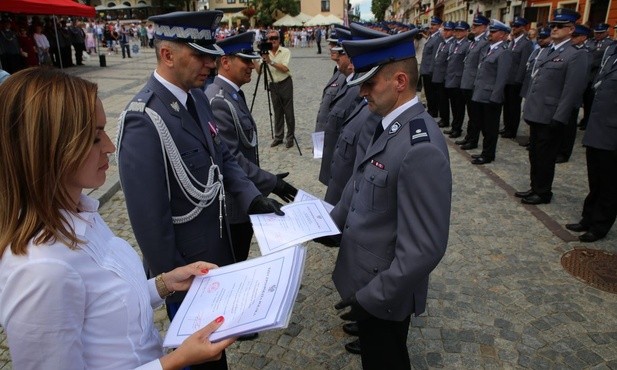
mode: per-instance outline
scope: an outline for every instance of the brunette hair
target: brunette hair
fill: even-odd
[[[26,255],[29,241],[38,244],[61,241],[74,250],[81,242],[60,210],[70,211],[75,208],[65,184],[68,177],[77,171],[91,149],[96,135],[96,116],[97,84],[82,79],[48,67],[33,67],[14,73],[0,87],[0,164],[0,258],[8,246],[15,255]]]

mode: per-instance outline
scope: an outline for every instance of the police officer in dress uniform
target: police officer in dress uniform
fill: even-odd
[[[480,58],[478,66],[478,72],[475,80],[472,101],[478,103],[478,124],[483,136],[482,154],[472,155],[472,164],[481,165],[492,162],[495,158],[501,111],[501,106],[504,100],[504,91],[511,65],[511,52],[506,41],[507,37],[511,30],[508,26],[497,20],[493,20],[489,28],[489,45],[484,53]]]
[[[464,65],[464,60],[469,48],[470,42],[467,37],[470,26],[467,22],[459,21],[454,26],[454,40],[447,58],[447,64],[445,82],[445,88],[449,99],[452,112],[452,130],[444,130],[444,134],[448,134],[450,138],[459,138],[462,134],[462,129],[465,113],[465,99],[460,88]]]
[[[589,192],[584,202],[581,220],[577,223],[565,225],[570,230],[584,233],[578,237],[581,242],[593,242],[605,237],[614,223],[617,216],[617,158],[617,115],[615,115],[615,98],[617,94],[617,48],[613,47],[607,50],[611,53],[606,55],[593,86],[595,93],[587,128],[583,140],[583,144],[586,148],[586,156],[588,172]]]
[[[430,21],[429,36],[424,46],[422,54],[422,62],[420,68],[420,74],[425,91],[428,113],[433,117],[439,117],[438,104],[439,98],[435,87],[432,82],[433,65],[438,46],[443,40],[440,30],[441,25],[443,22],[439,17],[433,16]]]
[[[432,83],[438,97],[438,109],[441,120],[439,122],[439,127],[450,127],[450,106],[449,97],[445,89],[445,79],[449,55],[453,46],[455,40],[453,36],[454,22],[448,21],[443,23],[442,34],[443,41],[441,42],[437,48],[433,63]]]
[[[461,145],[461,149],[468,150],[477,148],[478,144],[480,130],[479,127],[479,103],[472,101],[474,84],[478,69],[480,58],[486,52],[485,49],[489,44],[487,39],[488,27],[490,20],[482,15],[476,15],[472,23],[470,37],[472,37],[471,42],[464,60],[463,74],[461,80],[461,91],[467,107],[468,119],[467,131],[465,136],[462,140],[458,140],[454,143]]]
[[[528,22],[525,18],[520,17],[516,17],[511,24],[511,40],[509,46],[512,56],[512,61],[508,81],[505,87],[504,94],[503,116],[504,128],[500,133],[502,138],[516,138],[520,122],[522,98],[520,96],[526,69],[526,62],[534,48],[532,41],[527,38],[525,30]]]
[[[297,189],[283,180],[289,173],[284,173],[276,175],[264,170],[259,167],[259,149],[257,139],[257,126],[247,105],[246,98],[241,86],[250,82],[254,67],[253,60],[261,58],[259,54],[253,51],[252,47],[255,36],[255,32],[245,32],[216,42],[225,54],[217,60],[217,66],[218,75],[205,91],[213,113],[216,118],[220,136],[247,176],[255,185],[262,195],[266,196],[271,193],[278,195],[281,199],[288,202],[294,199]],[[226,200],[226,207],[234,253],[237,261],[243,261],[247,259],[250,247],[253,231],[249,218],[238,199],[229,195]]]
[[[335,25],[335,28],[328,39],[331,60],[333,60],[337,64],[331,77],[323,90],[322,98],[316,119],[316,124],[314,132],[324,131],[324,127],[326,123],[329,112],[330,105],[334,97],[338,91],[343,85],[346,76],[339,71],[337,62],[339,54],[337,51],[333,51],[332,49],[337,46],[338,39],[336,36],[336,30],[344,26]]]
[[[201,12],[177,12],[151,17],[154,26],[157,67],[150,79],[121,115],[117,147],[120,179],[125,194],[128,213],[135,236],[150,272],[154,275],[200,260],[212,262],[220,266],[236,262],[230,241],[227,220],[224,210],[225,193],[238,200],[239,207],[249,213],[282,213],[278,202],[264,197],[246,175],[218,134],[217,124],[201,87],[215,65],[215,58],[223,53],[214,43],[214,32],[224,14],[219,11]],[[166,309],[171,320],[183,299],[184,294],[173,294],[166,299]],[[224,354],[220,360],[203,366],[209,369],[227,369],[226,359]]]
[[[359,95],[360,86],[349,86],[348,81],[353,77],[353,65],[340,44],[344,40],[349,40],[352,38],[350,30],[339,29],[336,34],[339,39],[339,45],[331,49],[339,54],[337,65],[342,74],[346,76],[342,86],[332,100],[330,105],[328,117],[324,129],[324,141],[323,152],[319,176],[319,181],[323,184],[327,186],[330,178],[332,159],[334,151],[343,123],[362,99]]]
[[[528,93],[529,86],[531,79],[532,70],[534,70],[537,61],[542,52],[547,52],[543,49],[550,45],[551,41],[550,35],[551,33],[551,29],[547,27],[543,27],[538,30],[537,37],[537,43],[538,47],[533,50],[527,61],[526,66],[526,71],[525,76],[521,90],[521,98],[526,98]]]
[[[552,185],[555,168],[555,163],[565,126],[576,112],[582,101],[582,96],[586,82],[587,58],[584,52],[573,47],[570,40],[574,29],[576,20],[580,17],[579,13],[569,9],[559,8],[554,11],[553,19],[550,23],[552,46],[539,56],[533,70],[528,94],[525,102],[523,118],[530,127],[529,159],[530,163],[530,190],[517,192],[515,196],[520,197],[523,204],[535,204],[550,203],[552,196]]]
[[[384,117],[377,129],[363,159],[355,164],[354,172],[343,193],[341,200],[330,214],[343,232],[333,276],[334,284],[342,299],[335,307],[339,309],[351,308],[340,317],[347,320],[358,320],[360,334],[362,364],[364,369],[411,369],[406,343],[411,314],[420,315],[425,309],[429,275],[444,255],[447,243],[450,216],[452,183],[448,151],[445,140],[433,118],[425,111],[416,94],[417,66],[413,41],[416,31],[410,31],[379,39],[343,42],[343,46],[352,59],[357,72],[352,83],[361,84],[361,95],[367,99],[370,111]]]
[[[576,139],[577,127],[577,121],[579,109],[577,106],[576,111],[564,128],[564,132],[562,138],[559,151],[555,162],[558,164],[568,162],[571,156]],[[591,65],[593,61],[593,54],[586,45],[586,42],[592,33],[592,29],[580,24],[576,24],[574,31],[572,34],[571,42],[573,47],[580,50],[586,54],[587,58],[587,70],[585,71],[586,81],[588,81],[591,73]]]

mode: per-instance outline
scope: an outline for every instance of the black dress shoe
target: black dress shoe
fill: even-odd
[[[557,156],[556,160],[555,161],[556,164],[564,163],[568,162],[569,159],[563,156]]]
[[[543,204],[547,204],[551,201],[550,197],[543,197],[539,195],[535,194],[533,194],[528,196],[521,199],[521,203],[526,204],[534,205]]]
[[[467,143],[460,147],[461,149],[466,150],[476,149],[478,146],[477,144]]]
[[[490,163],[494,160],[481,156],[477,158],[476,158],[471,161],[472,164],[477,165],[481,165]]]
[[[258,335],[258,333],[253,333],[249,334],[246,334],[238,337],[237,339],[240,341],[246,341],[253,340],[257,339]]]
[[[473,154],[472,153],[471,158],[476,159],[482,157],[482,154]]]
[[[457,138],[461,136],[462,134],[462,132],[460,131],[455,131],[453,130],[449,135],[450,138]]]
[[[349,343],[345,344],[345,349],[349,352],[353,354],[361,354],[361,348],[360,341],[361,340],[357,339],[356,340]]]
[[[271,147],[275,147],[283,143],[283,140],[276,139],[274,140],[273,140],[270,146]]]
[[[347,334],[353,336],[359,336],[359,328],[357,322],[350,322],[352,323],[347,323],[343,325],[343,331]]]
[[[534,190],[530,189],[526,191],[523,191],[515,192],[515,197],[522,198],[524,198],[529,196],[535,193],[532,191]]]
[[[574,223],[572,224],[567,224],[565,225],[566,229],[576,232],[581,232],[590,230],[589,229],[589,227],[581,224],[579,223]]]
[[[605,236],[601,236],[597,235],[590,231],[587,232],[579,236],[579,240],[582,242],[588,243],[597,241],[598,240],[603,238]]]
[[[450,124],[446,122],[442,121],[437,125],[441,128],[450,127]]]
[[[455,144],[460,145],[464,145],[469,143],[469,141],[468,140],[464,138],[464,139],[459,140],[455,141]]]
[[[286,148],[290,148],[293,147],[294,143],[293,140],[287,140],[286,144],[285,145]]]
[[[529,147],[529,145],[530,145],[528,141],[527,142],[523,142],[519,143],[519,146],[525,147]]]

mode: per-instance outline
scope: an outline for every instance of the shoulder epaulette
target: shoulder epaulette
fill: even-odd
[[[133,100],[129,104],[126,109],[127,112],[138,112],[143,113],[145,110],[147,104],[153,94],[153,90],[146,90],[148,91],[143,91],[137,94]]]
[[[409,122],[410,129],[411,141],[411,146],[421,142],[428,141],[430,142],[430,139],[425,121],[422,119],[415,119]]]

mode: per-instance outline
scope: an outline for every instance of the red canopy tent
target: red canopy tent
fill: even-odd
[[[24,14],[53,15],[62,15],[77,16],[93,18],[96,16],[95,8],[87,5],[77,3],[70,0],[0,0],[0,12],[20,13]]]

